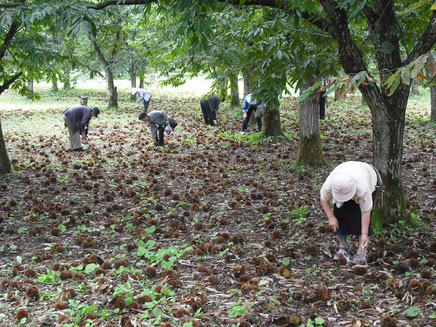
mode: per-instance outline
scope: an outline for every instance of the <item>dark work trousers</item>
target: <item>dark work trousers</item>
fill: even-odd
[[[144,112],[147,113],[148,109],[149,103],[151,99],[147,101],[145,99],[141,99],[142,102],[144,106]]]
[[[258,106],[252,105],[251,104],[247,112],[247,117],[243,122],[242,127],[242,131],[244,131],[248,128],[248,124],[250,120],[252,113],[255,113]],[[256,118],[259,132],[262,130],[262,117],[258,117],[260,118]]]
[[[327,102],[326,91],[322,91],[321,93],[320,91],[320,100],[319,98],[320,106],[320,119],[323,120],[325,119],[325,113]]]
[[[164,133],[165,129],[164,126],[159,125],[159,126],[156,131],[156,141],[157,146],[164,146]]]
[[[210,108],[209,103],[205,100],[204,99],[200,101],[201,108],[204,120],[207,126],[208,125],[213,126],[215,125],[214,120],[216,120],[216,112]]]
[[[337,208],[335,204],[333,210],[335,216],[338,220],[339,228],[342,234],[355,235],[361,235],[361,210],[359,205],[353,199],[348,201],[344,202],[340,208]],[[368,235],[371,236],[372,232],[371,220],[370,221]],[[373,203],[377,192],[377,188],[372,194]],[[371,212],[371,217],[372,219],[372,210]]]

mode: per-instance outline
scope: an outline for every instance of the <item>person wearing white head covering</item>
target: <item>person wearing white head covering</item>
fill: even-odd
[[[325,212],[328,218],[330,226],[334,232],[340,231],[340,234],[347,235],[360,235],[359,242],[359,248],[356,256],[362,256],[369,243],[369,235],[371,235],[371,214],[373,206],[373,199],[375,198],[377,182],[377,172],[373,166],[364,162],[352,161],[348,161],[337,166],[329,175],[323,185],[320,192],[320,197],[321,205]],[[334,259],[337,260],[346,252],[346,243],[345,245],[339,236],[339,251],[335,254]],[[334,203],[332,211],[330,202]]]

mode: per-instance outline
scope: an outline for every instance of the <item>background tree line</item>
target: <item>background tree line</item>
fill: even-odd
[[[300,109],[299,163],[317,167],[326,163],[321,150],[319,123],[319,91],[327,87],[332,92],[350,85],[358,88],[373,117],[373,163],[381,173],[386,189],[383,207],[378,208],[377,215],[387,222],[395,222],[407,216],[401,177],[405,113],[412,81],[418,81],[432,88],[432,98],[436,97],[434,88],[436,28],[436,5],[433,1],[341,0],[297,1],[279,0],[235,1],[213,0],[201,1],[197,0],[163,1],[141,0],[107,1],[71,1],[67,3],[54,3],[42,0],[0,2],[0,93],[9,88],[34,99],[38,97],[29,87],[31,81],[45,79],[51,81],[55,90],[59,81],[67,88],[71,86],[74,73],[104,76],[107,82],[109,107],[118,107],[118,95],[114,83],[114,77],[120,74],[129,74],[134,88],[138,76],[142,87],[147,67],[155,69],[167,78],[165,84],[180,85],[189,76],[207,74],[215,80],[214,91],[230,97],[234,106],[239,102],[238,77],[244,77],[244,95],[252,92],[257,96],[262,96],[267,104],[264,117],[263,136],[282,137],[279,97],[293,88],[301,92]],[[0,168],[3,173],[11,169],[2,135],[0,133]],[[323,78],[330,78],[327,86],[322,85]],[[432,119],[436,116],[433,98]]]

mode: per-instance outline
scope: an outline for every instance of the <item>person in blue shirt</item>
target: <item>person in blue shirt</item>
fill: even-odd
[[[148,91],[144,89],[138,88],[133,88],[131,91],[133,96],[134,95],[136,94],[138,95],[138,99],[136,103],[137,109],[139,105],[139,102],[142,102],[144,106],[144,112],[147,113],[150,100],[151,100],[152,92]]]
[[[242,110],[244,119],[242,126],[242,130],[241,133],[245,134],[246,130],[247,130],[251,115],[256,112],[257,108],[262,102],[262,98],[258,99],[254,99],[252,95],[252,93],[250,93],[244,98],[242,106]],[[256,118],[259,132],[262,130],[262,118],[261,116]]]
[[[101,111],[97,107],[91,108],[84,106],[78,106],[65,110],[63,113],[63,117],[65,124],[69,131],[69,136],[71,147],[74,151],[85,151],[81,143],[81,136],[85,144],[87,141],[87,134],[86,130],[88,127],[89,122],[92,117],[97,117]]]

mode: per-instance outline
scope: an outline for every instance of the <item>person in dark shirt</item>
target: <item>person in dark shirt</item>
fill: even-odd
[[[216,95],[211,95],[210,97],[206,99],[206,97],[201,100],[200,103],[203,116],[206,125],[215,126],[215,122],[218,123],[218,109],[221,102],[224,102],[221,98]]]
[[[69,131],[69,136],[71,147],[74,151],[86,151],[82,146],[81,138],[83,139],[83,143],[87,143],[87,135],[86,130],[88,127],[89,122],[92,117],[98,117],[100,112],[99,108],[95,107],[91,108],[84,106],[78,106],[65,110],[63,113],[63,117],[65,124]]]

